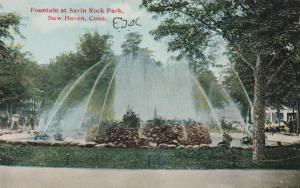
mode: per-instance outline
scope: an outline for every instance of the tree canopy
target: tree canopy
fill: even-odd
[[[17,15],[13,13],[0,13],[0,59],[8,58],[10,54],[5,43],[5,40],[12,39],[14,38],[12,32],[17,33],[15,34],[20,34],[19,29],[20,21],[20,17]]]
[[[299,24],[300,2],[296,0],[281,1],[273,0],[263,0],[259,1],[251,0],[238,0],[226,1],[222,0],[208,1],[180,0],[182,1],[164,0],[143,0],[141,6],[151,12],[156,13],[156,17],[160,17],[161,23],[152,33],[157,40],[166,36],[170,40],[169,45],[170,50],[177,51],[190,57],[198,57],[203,54],[203,50],[207,45],[208,41],[212,40],[215,35],[221,36],[228,44],[228,51],[234,63],[238,64],[242,63],[250,68],[253,74],[254,86],[253,100],[254,102],[254,147],[253,160],[259,160],[263,158],[263,154],[265,142],[264,129],[266,100],[267,90],[275,79],[280,79],[279,74],[288,64],[299,63]]]
[[[128,33],[125,37],[125,40],[121,46],[122,50],[123,50],[123,54],[128,55],[126,54],[133,53],[131,54],[136,55],[137,51],[141,49],[140,46],[141,41],[142,43],[141,37],[142,39],[142,35],[138,33],[134,32],[130,32],[132,33]]]

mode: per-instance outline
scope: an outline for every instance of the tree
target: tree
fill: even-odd
[[[92,66],[95,67],[87,73],[73,89],[72,91],[65,100],[58,114],[62,114],[81,105],[84,100],[90,93],[100,72],[109,64],[108,68],[105,70],[96,86],[88,106],[88,111],[96,122],[100,113],[108,87],[114,72],[115,66],[115,59],[111,49],[112,45],[112,37],[109,35],[101,35],[97,32],[92,33],[88,32],[81,36],[77,44],[77,48],[75,52],[63,52],[51,60],[50,63],[43,67],[46,73],[43,77],[45,81],[43,107],[51,106],[58,97],[61,92],[66,88],[70,87],[82,74]],[[109,93],[103,117],[112,117],[112,104],[113,88]]]
[[[135,57],[137,54],[138,50],[140,50],[140,48],[139,46],[142,40],[142,35],[138,33],[134,32],[130,32],[132,33],[128,33],[125,37],[125,40],[121,46],[122,50],[123,50],[123,54],[127,55],[128,54],[132,53]]]
[[[20,21],[20,17],[13,13],[0,13],[0,59],[8,58],[9,57],[9,53],[6,45],[4,41],[6,39],[13,39],[13,35],[12,32],[14,32],[18,34],[20,34],[19,29]]]
[[[14,98],[14,96],[6,95],[9,91],[9,85],[12,84],[8,82],[13,81],[8,79],[7,80],[7,76],[11,76],[13,70],[12,67],[17,65],[12,61],[13,55],[14,55],[13,51],[10,47],[9,48],[5,42],[5,40],[9,39],[13,39],[12,31],[19,33],[19,30],[20,18],[16,15],[12,13],[1,13],[0,16],[0,74],[1,78],[0,87],[0,103],[8,100]]]
[[[136,115],[133,111],[129,110],[126,112],[127,113],[123,115],[123,123],[126,128],[136,128],[136,129],[140,127],[140,120],[137,114]]]
[[[247,122],[246,118],[248,114],[250,114],[248,122],[251,123],[251,107],[252,101],[249,101],[250,97],[253,98],[253,78],[252,74],[246,74],[245,70],[234,70],[231,68],[227,70],[226,71],[224,78],[223,84],[226,89],[230,94],[230,95],[235,103],[238,104],[241,114],[244,119],[245,123]],[[243,67],[249,72],[248,67]]]
[[[12,113],[20,113],[24,115],[32,114],[36,112],[38,103],[41,99],[42,94],[39,85],[39,76],[40,68],[38,64],[32,60],[28,52],[21,52],[21,45],[16,45],[14,46],[7,46],[6,49],[10,57],[0,60],[1,69],[0,80],[0,99],[0,106],[4,111],[4,107],[7,111],[9,106]]]
[[[1,13],[0,16],[0,106],[3,110],[5,107],[7,111],[9,106],[12,113],[18,112],[23,114],[35,112],[37,105],[37,101],[40,100],[41,92],[38,86],[38,74],[40,69],[36,62],[33,61],[30,52],[23,52],[20,44],[14,44],[13,38],[16,34],[22,37],[19,31],[20,20],[21,21],[20,17],[13,13]],[[6,44],[10,42],[10,45]]]
[[[288,1],[264,0],[259,1],[251,0],[235,0],[229,1],[217,0],[212,2],[184,0],[180,1],[162,0],[143,0],[141,5],[149,11],[163,16],[163,20],[160,26],[156,30],[152,32],[156,38],[171,36],[170,49],[189,52],[196,48],[200,49],[215,35],[220,35],[228,42],[229,50],[235,57],[242,61],[245,65],[250,67],[253,73],[254,81],[254,121],[253,160],[257,161],[264,158],[265,135],[264,134],[266,96],[266,89],[286,64],[293,63],[299,60],[299,44],[297,38],[299,35],[299,26],[294,23],[298,21],[300,8],[299,1],[292,0]],[[268,68],[275,60],[281,62],[276,69],[270,76],[267,74]],[[193,41],[197,41],[196,45]]]
[[[63,52],[51,60],[49,64],[44,67],[47,73],[48,81],[47,85],[48,89],[47,93],[49,98],[52,100],[55,100],[59,94],[61,90],[71,82],[75,80],[86,70],[93,65],[103,60],[103,57],[107,55],[112,55],[112,51],[111,49],[112,43],[110,35],[101,35],[97,32],[92,33],[88,32],[81,36],[75,52]],[[90,76],[90,78],[87,84],[89,89],[100,70],[109,62],[102,62],[99,66],[96,72],[93,73],[94,77]]]
[[[80,63],[85,66],[88,67],[100,61],[104,55],[112,54],[112,49],[111,51],[112,43],[112,36],[110,35],[101,35],[96,31],[93,33],[87,32],[81,37],[79,42],[77,45],[77,55],[80,57],[77,57],[78,62],[76,63]],[[82,59],[82,62],[78,61]]]
[[[285,67],[274,81],[270,84],[269,89],[267,92],[267,105],[277,109],[278,113],[285,106],[291,107],[294,109],[296,108],[298,113],[296,117],[293,117],[293,124],[292,131],[295,132],[299,133],[300,123],[300,112],[300,84],[298,80],[300,80],[300,63],[292,63],[294,64],[289,64],[285,66]],[[295,116],[295,114],[292,115]]]
[[[198,69],[197,73],[194,74],[198,76],[197,77],[209,99],[214,107],[219,109],[224,107],[228,101],[226,99],[226,97],[225,97],[221,87],[218,82],[217,79],[212,72],[204,68],[200,68],[202,69]]]

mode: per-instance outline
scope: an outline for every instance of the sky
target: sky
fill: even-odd
[[[40,64],[49,63],[51,58],[54,58],[61,53],[66,52],[75,51],[79,38],[86,32],[92,32],[97,31],[101,34],[108,34],[113,35],[114,42],[113,45],[113,49],[116,54],[120,54],[121,50],[120,46],[124,40],[124,36],[130,32],[138,32],[143,35],[141,46],[150,48],[154,52],[154,57],[164,63],[170,55],[167,51],[167,45],[166,41],[156,42],[148,32],[158,26],[159,22],[152,19],[152,15],[144,10],[139,8],[140,1],[134,0],[0,0],[0,12],[14,12],[22,17],[21,25],[20,29],[22,34],[25,38],[16,37],[15,42],[20,43],[24,50],[32,53],[34,59]],[[98,8],[121,8],[124,13],[118,14],[106,14],[104,15],[107,19],[107,22],[83,21],[49,21],[47,16],[65,16],[65,14],[59,13],[35,13],[31,12],[31,8],[41,9],[42,8],[55,8],[59,9],[66,8],[68,9],[73,8]],[[138,23],[143,26],[134,26],[119,30],[113,28],[113,18],[120,16],[124,19],[132,19],[139,18]],[[93,14],[81,14],[67,13],[67,15],[74,16],[86,16],[88,17]],[[104,16],[99,13],[98,16]]]

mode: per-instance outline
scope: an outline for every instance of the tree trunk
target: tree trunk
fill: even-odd
[[[266,72],[265,65],[260,61],[259,56],[257,60],[256,70],[254,73],[255,82],[254,91],[254,110],[253,141],[253,162],[258,161],[263,159],[264,158],[265,138],[265,130],[264,132],[265,124],[265,119],[266,97]]]
[[[294,132],[299,133],[300,131],[300,103],[298,100],[297,102],[296,106],[297,104],[297,108],[296,123],[296,131]]]
[[[248,123],[251,124],[252,123],[252,119],[251,115],[252,111],[252,107],[250,105],[249,112],[249,118]]]
[[[297,132],[294,130],[296,130],[295,117],[295,106],[293,103],[292,107],[292,111],[293,109],[292,114],[292,120],[291,124],[292,124],[291,128],[292,128],[291,132],[293,133]]]

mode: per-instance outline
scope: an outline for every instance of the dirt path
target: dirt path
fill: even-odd
[[[273,187],[300,187],[300,171],[284,170],[127,170],[93,169],[79,169],[57,168],[40,168],[18,167],[10,167],[0,166],[0,188],[82,188],[114,188],[118,187],[135,188],[206,188],[239,187],[244,188],[249,187],[254,188],[262,187],[266,188]]]

